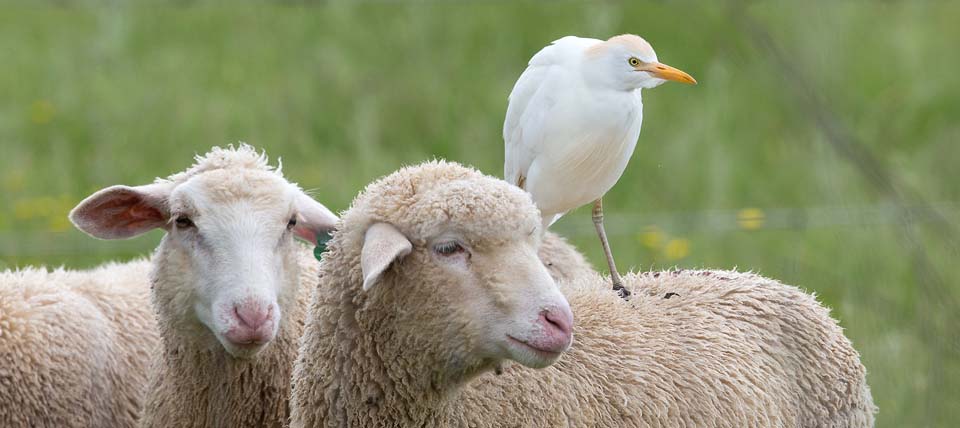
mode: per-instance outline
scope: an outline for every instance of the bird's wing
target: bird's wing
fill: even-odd
[[[551,109],[556,103],[558,95],[567,79],[576,78],[576,66],[584,50],[597,43],[601,40],[568,36],[555,41],[541,50],[531,58],[526,69],[516,83],[510,95],[503,131],[505,146],[504,179],[522,188],[530,165],[542,149],[545,121]]]

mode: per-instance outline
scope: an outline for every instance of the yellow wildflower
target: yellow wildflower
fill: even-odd
[[[675,239],[670,239],[664,247],[664,255],[669,260],[676,260],[681,259],[689,255],[690,251],[690,240],[683,238],[677,238]]]
[[[763,227],[765,220],[765,214],[760,208],[743,208],[737,214],[737,220],[739,227],[745,230],[756,230]]]
[[[663,233],[657,226],[647,226],[643,231],[638,234],[638,239],[641,244],[652,249],[657,249],[661,247],[665,238]]]

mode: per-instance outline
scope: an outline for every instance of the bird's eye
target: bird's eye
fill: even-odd
[[[640,65],[642,63],[641,62],[638,58],[634,57],[630,57],[628,61],[631,66],[636,67]]]
[[[292,230],[297,224],[297,220],[296,216],[294,216],[290,218],[287,225],[287,230]]]
[[[449,241],[436,244],[433,248],[434,252],[442,256],[451,256],[462,253],[466,251],[460,244],[455,241]]]
[[[176,227],[179,229],[187,229],[196,226],[189,217],[185,216],[178,216],[175,221]]]

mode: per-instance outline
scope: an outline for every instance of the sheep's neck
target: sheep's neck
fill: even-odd
[[[332,373],[341,393],[328,397],[326,413],[329,420],[348,420],[348,426],[380,426],[388,421],[397,426],[446,426],[456,418],[458,399],[462,386],[479,371],[461,366],[447,357],[406,346],[385,347],[384,334],[372,334],[361,332],[347,322],[340,322],[337,337],[354,337],[349,346],[341,347],[334,359],[335,363]],[[337,414],[347,408],[345,416]],[[438,367],[445,367],[443,371],[432,370]]]
[[[282,427],[288,416],[289,380],[299,329],[286,323],[274,341],[252,360],[240,360],[232,358],[222,349],[192,349],[173,340],[164,342],[164,361],[152,380],[143,426],[173,426],[186,420],[197,421],[194,426],[219,427]]]

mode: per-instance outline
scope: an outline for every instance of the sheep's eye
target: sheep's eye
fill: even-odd
[[[295,215],[293,218],[292,216],[288,222],[287,227],[288,230],[292,230],[297,224],[297,219]]]
[[[190,228],[195,226],[193,222],[188,217],[184,216],[178,216],[175,221],[176,227],[179,229],[185,229]]]
[[[642,63],[641,62],[638,58],[634,57],[630,57],[628,61],[631,66],[636,67],[640,65]]]
[[[437,244],[433,247],[434,252],[440,255],[445,256],[450,256],[465,252],[466,250],[460,244],[455,241],[450,241]]]

